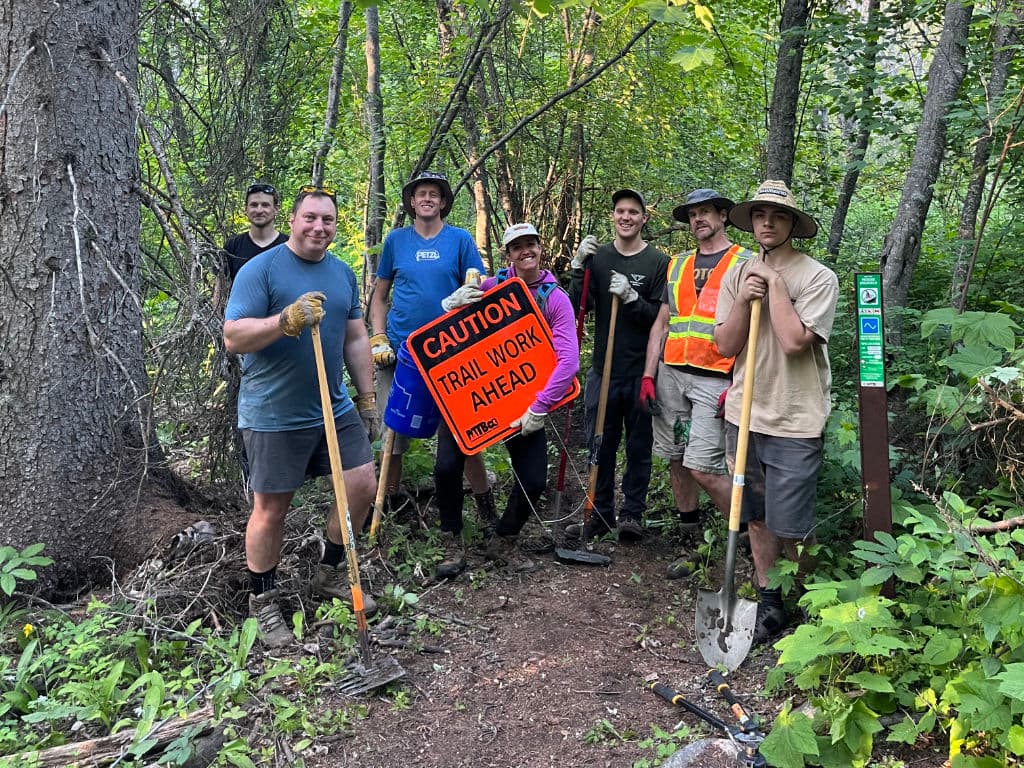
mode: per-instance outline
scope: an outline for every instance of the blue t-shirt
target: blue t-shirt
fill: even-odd
[[[335,418],[355,407],[343,382],[344,364],[343,356],[347,321],[363,318],[355,275],[348,265],[328,253],[320,262],[309,262],[299,258],[284,243],[254,257],[240,269],[232,287],[225,314],[226,320],[268,317],[278,313],[304,293],[321,290],[327,298],[324,304],[325,316],[319,326]],[[324,424],[314,352],[309,330],[305,328],[298,337],[283,337],[261,350],[242,355],[242,376],[238,402],[238,426],[256,431],[276,432],[315,427]]]
[[[425,239],[410,226],[391,231],[385,239],[376,277],[392,281],[391,307],[388,313],[386,331],[392,346],[396,350],[413,331],[444,313],[440,302],[462,285],[467,269],[474,268],[485,273],[482,260],[471,235],[464,229],[444,224],[439,233],[431,239]]]

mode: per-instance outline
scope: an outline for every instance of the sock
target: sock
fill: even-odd
[[[250,588],[252,594],[259,595],[275,588],[276,574],[276,566],[265,573],[259,573],[249,570]]]
[[[333,567],[337,568],[345,557],[345,548],[343,544],[336,544],[328,538],[325,541],[325,547],[321,563]]]
[[[679,512],[679,520],[682,525],[695,525],[699,524],[700,520],[699,510],[695,509],[687,512]]]
[[[776,607],[780,608],[783,606],[781,588],[772,589],[766,588],[759,588],[760,602],[767,607]]]

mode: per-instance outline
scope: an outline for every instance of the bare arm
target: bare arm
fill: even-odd
[[[369,339],[364,321],[360,318],[346,321],[346,334],[343,352],[344,361],[350,377],[358,394],[373,393],[373,361],[371,356]]]
[[[668,334],[669,308],[667,303],[661,305],[661,308],[650,330],[647,346],[644,371],[644,376],[655,377],[659,361],[663,353],[664,344]]]
[[[386,332],[387,315],[389,307],[387,300],[393,281],[377,277],[375,281],[369,304],[369,318],[371,328],[374,334]]]
[[[280,313],[264,318],[243,318],[225,321],[224,326],[224,339],[226,350],[234,354],[244,354],[258,351],[265,348],[285,335],[280,324]]]

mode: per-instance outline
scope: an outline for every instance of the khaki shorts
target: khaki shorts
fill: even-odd
[[[720,394],[730,386],[730,379],[694,374],[660,362],[656,385],[656,397],[660,413],[653,416],[654,454],[669,461],[681,459],[684,467],[708,474],[726,474],[725,453],[724,420],[715,418]]]
[[[374,381],[377,407],[382,419],[388,401],[396,368],[396,364],[384,367],[376,367]],[[393,443],[392,455],[404,454],[410,446],[411,438],[396,432]]]

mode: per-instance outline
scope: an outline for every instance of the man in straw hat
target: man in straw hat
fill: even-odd
[[[479,252],[470,233],[445,221],[453,206],[453,193],[445,173],[421,171],[402,188],[402,205],[413,220],[411,225],[393,230],[385,238],[369,305],[369,317],[372,328],[371,348],[376,369],[375,388],[382,411],[387,402],[395,372],[397,350],[412,332],[444,313],[481,295],[477,286],[463,286],[467,270],[485,271]],[[496,517],[495,505],[482,458],[479,454],[466,461],[466,475],[471,485],[479,514],[492,522]],[[403,469],[403,455],[409,447],[409,438],[396,433],[387,475],[380,478],[393,502],[393,495],[398,493]],[[464,549],[460,537],[449,531],[443,534],[445,553],[442,563],[451,576],[465,566]],[[459,483],[456,502],[461,508],[463,490]]]
[[[758,257],[739,264],[724,278],[716,312],[715,340],[722,355],[736,356],[734,383],[728,393],[725,410],[727,453],[731,460],[735,455],[746,365],[755,365],[749,443],[745,471],[743,517],[747,522],[760,597],[754,636],[754,644],[767,642],[782,632],[788,620],[779,589],[768,589],[768,571],[783,554],[800,564],[801,577],[811,564],[799,547],[814,544],[816,481],[822,458],[823,432],[830,409],[831,374],[827,348],[839,292],[836,273],[795,248],[792,239],[815,237],[817,222],[801,210],[785,182],[769,180],[762,183],[753,199],[737,204],[728,214],[731,225],[753,233],[760,247]],[[746,350],[753,301],[763,301],[755,361],[748,360]]]
[[[723,514],[729,514],[730,484],[726,471],[723,420],[717,417],[720,401],[730,384],[734,358],[722,356],[713,340],[717,300],[725,274],[735,265],[754,256],[750,251],[730,241],[726,234],[729,211],[735,203],[713,189],[696,189],[673,212],[674,219],[688,224],[697,242],[696,250],[671,259],[661,309],[650,334],[640,394],[641,405],[653,413],[654,453],[669,461],[670,481],[681,524],[687,532],[697,532],[700,520],[697,505],[701,488]],[[688,576],[693,567],[692,555],[685,553],[670,564],[665,575],[671,579]]]

